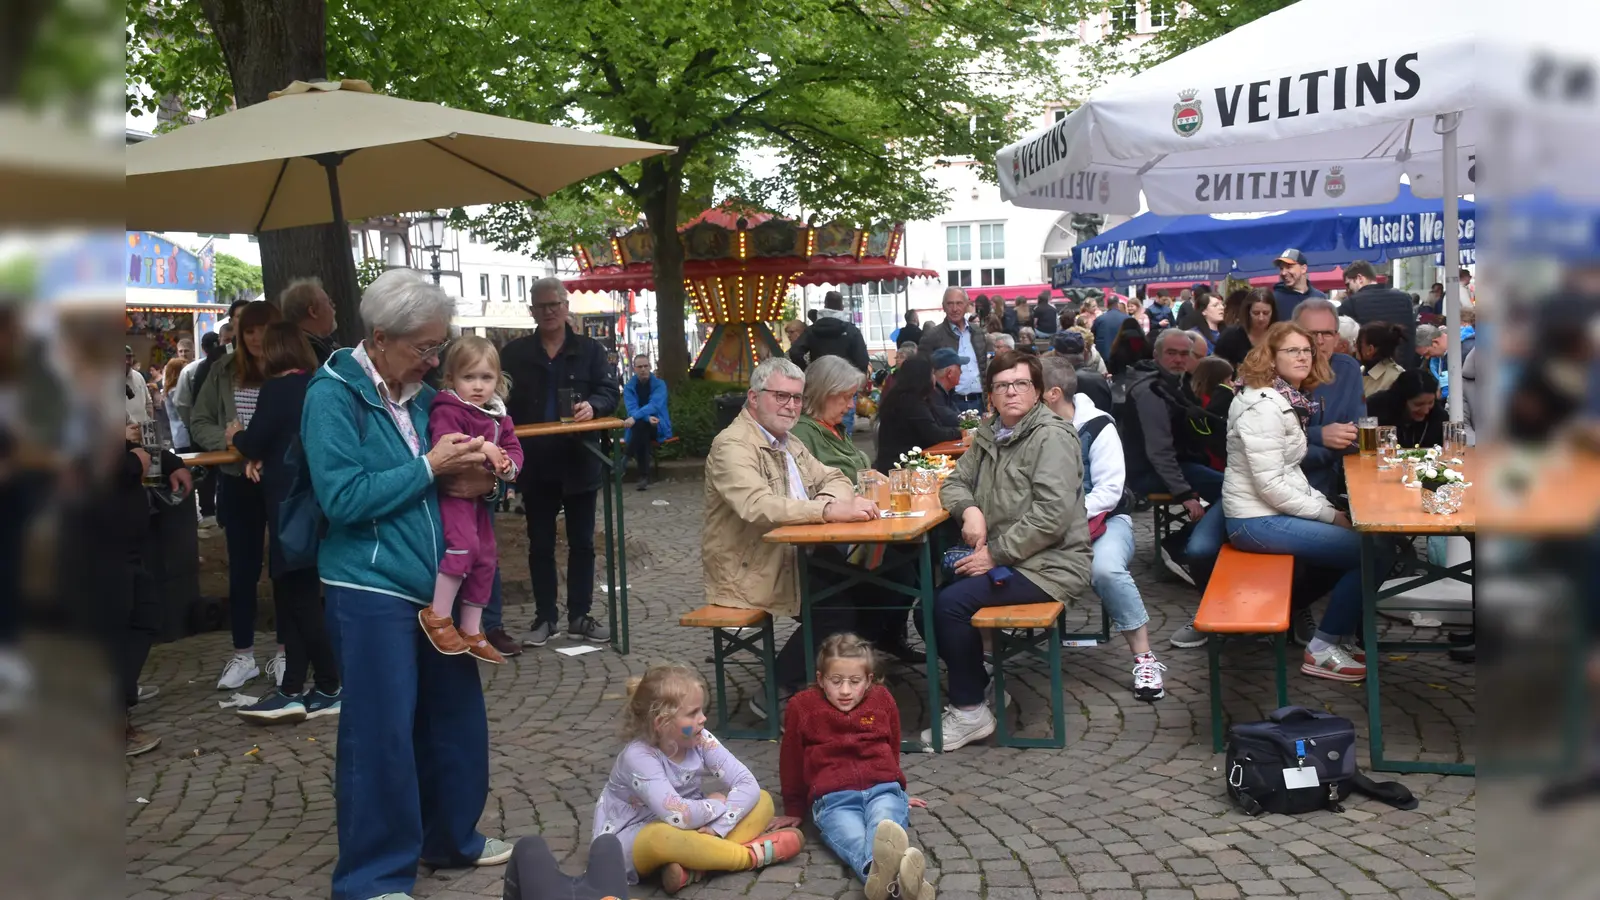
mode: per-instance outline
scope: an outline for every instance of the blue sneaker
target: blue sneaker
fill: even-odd
[[[342,688],[330,694],[313,689],[306,694],[303,699],[307,719],[313,719],[324,716],[339,715],[341,708]]]
[[[241,718],[262,724],[293,723],[302,721],[307,718],[307,707],[299,697],[287,695],[278,690],[255,704],[238,709],[237,713]]]

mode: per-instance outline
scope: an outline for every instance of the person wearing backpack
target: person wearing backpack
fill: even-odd
[[[1134,697],[1148,703],[1165,697],[1162,674],[1165,669],[1151,649],[1148,631],[1149,615],[1129,568],[1135,545],[1125,488],[1126,468],[1121,441],[1111,414],[1098,408],[1090,397],[1077,391],[1077,372],[1066,358],[1055,356],[1042,359],[1045,390],[1042,401],[1057,415],[1073,424],[1078,433],[1084,465],[1083,497],[1093,549],[1091,584],[1109,613],[1113,629],[1121,633],[1133,654]]]
[[[247,460],[244,476],[263,486],[270,541],[269,566],[275,610],[285,647],[286,663],[282,684],[257,703],[236,710],[241,719],[264,724],[294,722],[340,713],[341,689],[337,660],[325,625],[318,570],[313,559],[310,564],[286,557],[281,536],[281,509],[305,463],[299,447],[300,423],[307,389],[317,367],[313,347],[296,322],[280,321],[267,326],[262,338],[263,365],[267,379],[260,389],[254,414],[248,426],[234,436],[234,446]],[[316,671],[313,690],[304,691],[308,668]]]

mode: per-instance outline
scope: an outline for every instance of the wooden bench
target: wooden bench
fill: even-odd
[[[1286,642],[1290,621],[1294,560],[1290,555],[1247,553],[1224,543],[1193,624],[1196,630],[1209,634],[1208,648],[1213,740],[1213,751],[1222,752],[1224,739],[1220,665],[1221,646],[1229,635],[1272,635],[1275,655],[1278,707],[1287,706]]]
[[[775,664],[776,658],[773,623],[770,615],[762,610],[706,605],[682,615],[679,621],[680,626],[712,629],[716,712],[715,731],[722,738],[773,740],[779,739],[781,725],[778,707]],[[729,657],[741,651],[749,651],[762,662],[766,718],[765,729],[728,729],[729,713],[727,705],[725,665]],[[736,629],[754,628],[758,633],[747,637],[734,633]]]
[[[1052,601],[1044,603],[986,607],[974,614],[970,621],[975,628],[991,630],[996,699],[1005,697],[1005,665],[1007,660],[1021,655],[1034,655],[1046,659],[1051,679],[1052,734],[1046,738],[1024,738],[1011,735],[1003,700],[996,703],[1001,707],[997,712],[998,729],[996,743],[1000,746],[1024,748],[1062,748],[1065,744],[1065,732],[1060,621],[1065,609],[1063,602]]]

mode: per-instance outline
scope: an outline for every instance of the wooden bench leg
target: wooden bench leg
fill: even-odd
[[[713,628],[713,657],[716,710],[716,733],[723,738],[763,740],[778,740],[781,727],[777,698],[774,628],[772,618],[768,615],[759,627],[757,635],[750,637],[738,637],[721,628]],[[727,727],[730,717],[727,701],[725,664],[728,658],[741,651],[748,651],[759,657],[763,664],[763,684],[767,715],[764,729],[731,729]]]
[[[1276,662],[1276,679],[1278,708],[1289,706],[1287,675],[1286,633],[1279,632],[1273,636],[1274,649]]]

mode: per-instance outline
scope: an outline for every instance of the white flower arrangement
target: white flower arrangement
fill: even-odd
[[[1416,472],[1416,477],[1423,489],[1432,491],[1449,484],[1464,484],[1464,477],[1460,471],[1449,468],[1442,464],[1431,462],[1419,467]]]
[[[1430,461],[1438,459],[1443,453],[1438,447],[1427,448],[1417,447],[1399,449],[1395,457],[1402,460],[1423,460]]]
[[[967,409],[960,411],[959,418],[959,426],[963,429],[976,429],[981,423],[981,414],[978,410]]]
[[[921,447],[914,446],[909,452],[900,454],[897,468],[912,470],[924,469],[929,470],[939,468],[938,464],[933,460],[927,457]]]

